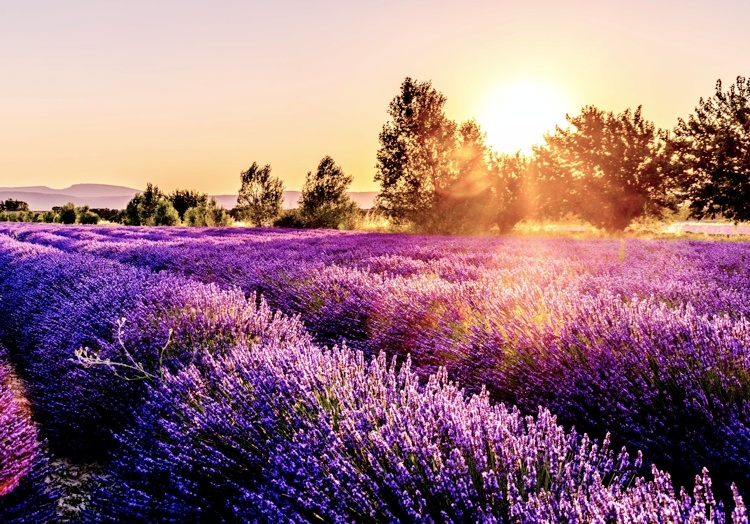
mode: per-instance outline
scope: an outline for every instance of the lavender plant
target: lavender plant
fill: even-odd
[[[527,239],[463,239],[312,231],[121,228],[64,228],[35,224],[1,224],[0,231],[22,241],[14,249],[29,250],[32,243],[160,272],[154,279],[184,277],[236,293],[238,287],[252,302],[259,292],[272,308],[300,318],[316,343],[332,346],[343,342],[373,358],[382,351],[403,361],[410,355],[415,373],[426,379],[443,367],[473,393],[485,386],[491,398],[517,404],[524,414],[536,414],[539,405],[549,407],[566,427],[574,426],[602,440],[608,430],[615,445],[644,450],[646,462],[668,470],[675,485],[689,485],[705,465],[710,471],[720,498],[731,501],[730,485],[736,481],[741,494],[750,494],[750,468],[747,318],[750,313],[750,248],[747,244],[686,241]],[[140,355],[156,355],[168,339],[171,323],[145,325],[140,314],[127,320]],[[194,362],[174,346],[180,366]],[[223,351],[232,346],[233,336],[220,344]],[[138,342],[141,332],[149,334],[145,343]],[[112,357],[124,357],[118,345]]]
[[[23,395],[22,387],[19,379],[15,376],[6,360],[5,350],[0,345],[0,521],[7,523],[40,522],[54,520],[54,493],[48,489],[44,481],[49,471],[48,460],[43,448],[37,437],[37,430],[31,418],[29,403]]]
[[[136,425],[119,435],[124,453],[111,464],[110,477],[119,480],[97,492],[89,519],[96,522],[129,519],[147,521],[440,522],[603,522],[668,520],[672,522],[724,522],[723,505],[714,500],[708,475],[696,479],[695,496],[673,493],[668,475],[655,469],[653,482],[634,475],[641,459],[632,462],[625,451],[614,455],[607,440],[598,443],[563,430],[549,411],[541,409],[536,417],[524,417],[516,410],[491,403],[486,395],[467,396],[441,372],[422,385],[408,364],[400,368],[388,363],[382,354],[371,362],[346,348],[323,352],[304,339],[280,344],[274,334],[280,324],[268,330],[265,341],[250,348],[241,345],[173,374],[167,371],[162,384],[155,384]],[[746,522],[742,500],[736,495],[732,521]],[[153,428],[154,439],[143,439],[143,427]]]

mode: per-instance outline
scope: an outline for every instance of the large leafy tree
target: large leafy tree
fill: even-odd
[[[727,90],[723,90],[721,80],[717,81],[714,95],[706,99],[701,98],[695,112],[686,120],[680,119],[670,140],[670,147],[681,173],[680,186],[688,200],[691,214],[697,218],[722,216],[737,221],[750,220],[750,80],[740,76]]]
[[[486,135],[474,120],[458,125],[446,117],[443,110],[446,99],[427,82],[419,82],[407,77],[402,84],[400,92],[391,102],[388,112],[392,119],[384,125],[380,135],[380,148],[377,154],[377,171],[375,179],[381,183],[381,191],[376,202],[377,207],[397,223],[410,223],[423,231],[446,234],[469,234],[488,231],[495,225],[505,232],[522,218],[524,208],[521,196],[527,165],[526,160],[519,155],[497,155],[486,143]]]
[[[272,224],[274,219],[280,215],[282,207],[284,186],[282,181],[277,177],[271,175],[271,165],[260,167],[255,161],[248,170],[241,172],[241,185],[238,196],[238,207],[241,212],[241,216],[258,227]]]
[[[380,182],[381,190],[376,201],[376,206],[397,223],[411,222],[420,224],[429,218],[429,210],[433,207],[436,188],[449,179],[456,136],[456,125],[444,115],[445,96],[434,89],[429,81],[421,82],[407,77],[401,85],[400,93],[391,101],[388,111],[390,119],[383,127],[379,137],[380,145],[377,156],[375,181]]]
[[[336,165],[330,156],[325,156],[320,162],[315,172],[308,172],[299,202],[299,212],[303,223],[309,227],[334,228],[349,228],[353,219],[358,213],[358,206],[349,198],[348,189],[353,180],[352,176],[344,173],[342,169]]]
[[[652,123],[643,118],[640,107],[635,111],[627,110],[619,114],[603,111],[593,106],[585,106],[577,117],[567,116],[569,126],[563,129],[558,126],[553,134],[545,135],[545,143],[535,149],[534,167],[537,193],[536,198],[546,217],[572,212],[594,225],[612,231],[623,230],[636,218],[659,214],[670,205],[669,182],[665,159],[664,144],[659,132]]]

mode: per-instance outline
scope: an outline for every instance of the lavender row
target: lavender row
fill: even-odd
[[[451,376],[475,391],[486,385],[493,398],[517,404],[528,414],[541,405],[551,408],[562,422],[601,437],[609,430],[617,444],[643,450],[649,460],[670,470],[679,483],[687,483],[704,466],[709,466],[725,495],[731,482],[737,482],[744,494],[750,493],[750,390],[747,318],[750,301],[750,266],[744,262],[750,253],[747,244],[674,241],[600,241],[501,239],[469,239],[311,232],[157,229],[53,228],[18,225],[7,228],[20,239],[113,258],[138,266],[170,271],[227,287],[240,286],[249,297],[259,290],[273,307],[300,317],[318,342],[330,345],[343,342],[368,354],[411,355],[416,371],[426,377],[444,365]]]
[[[139,521],[380,522],[722,522],[727,514],[713,496],[707,472],[696,478],[693,498],[683,491],[675,496],[668,475],[655,469],[653,482],[634,475],[640,466],[640,456],[633,462],[624,450],[615,455],[606,441],[599,443],[563,430],[549,411],[540,408],[537,417],[522,417],[518,411],[491,403],[486,395],[467,397],[442,374],[431,377],[423,387],[408,365],[398,369],[381,356],[370,361],[346,349],[325,352],[304,343],[239,347],[174,374],[169,373],[151,391],[146,409],[140,412],[139,426],[119,436],[124,454],[110,464],[109,477],[118,480],[95,493],[90,522],[133,520]],[[735,490],[731,521],[747,522],[745,506]],[[143,439],[143,427],[152,428],[153,439]],[[160,483],[159,497],[153,497],[152,483]]]
[[[14,374],[7,359],[4,348],[0,345],[0,521],[7,523],[42,522],[53,520],[55,516],[54,499],[56,494],[45,485],[44,479],[49,472],[48,458],[38,438],[36,426],[32,420],[29,402],[24,396],[21,382]]]
[[[700,313],[745,316],[750,312],[750,272],[745,261],[749,254],[747,244],[686,241],[630,240],[626,241],[553,239],[427,237],[313,230],[172,228],[124,228],[64,227],[53,225],[0,223],[0,232],[26,242],[52,246],[68,252],[84,252],[155,270],[171,270],[207,281],[240,286],[245,292],[262,291],[269,296],[282,293],[273,285],[316,275],[319,270],[333,266],[391,279],[426,276],[451,282],[488,282],[512,279],[527,281],[542,278],[541,282],[529,282],[536,287],[566,287],[578,293],[595,293],[602,288],[627,297],[654,297],[672,306],[691,304]],[[524,276],[525,268],[533,272]]]
[[[725,514],[711,493],[709,477],[698,477],[694,497],[673,494],[667,475],[656,471],[653,483],[633,476],[638,467],[623,452],[615,457],[606,443],[598,444],[564,431],[546,409],[533,419],[489,401],[486,395],[466,396],[441,373],[422,386],[409,366],[387,365],[383,354],[370,361],[346,348],[320,350],[296,319],[275,315],[262,301],[248,300],[238,290],[227,290],[167,274],[155,274],[106,260],[0,239],[0,265],[4,313],[15,312],[12,321],[2,321],[2,339],[13,343],[11,354],[27,375],[37,408],[48,413],[44,428],[59,441],[74,441],[88,447],[110,434],[107,473],[87,515],[90,520],[185,520],[230,521],[242,519],[308,521],[320,516],[326,520],[521,521],[628,519],[659,515],[678,522],[698,518],[720,522]],[[732,521],[746,522],[743,504],[736,493]],[[44,370],[43,360],[55,373],[66,370],[63,380]]]
[[[65,253],[57,249],[20,243],[0,236],[0,336],[27,382],[29,395],[35,407],[35,416],[42,424],[54,450],[65,456],[87,461],[105,458],[112,449],[111,434],[129,423],[132,412],[122,406],[137,406],[142,402],[146,382],[167,370],[174,370],[193,362],[203,354],[197,348],[218,352],[246,340],[257,340],[270,315],[256,315],[241,292],[198,283],[178,275],[156,274],[150,271],[87,255]]]

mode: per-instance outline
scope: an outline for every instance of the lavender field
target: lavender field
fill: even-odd
[[[1,223],[0,240],[0,522],[43,522],[61,520],[58,492],[43,480],[54,475],[60,459],[98,468],[75,521],[96,522],[748,522],[743,500],[750,496],[750,244],[706,241],[430,237],[308,230],[86,227]]]

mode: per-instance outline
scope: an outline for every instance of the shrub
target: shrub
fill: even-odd
[[[282,211],[278,218],[274,221],[273,226],[283,228],[292,228],[299,229],[305,227],[305,223],[302,218],[298,209],[281,210]]]
[[[235,220],[227,213],[226,209],[216,203],[215,199],[211,198],[208,202],[199,206],[193,207],[186,210],[184,217],[185,224],[189,226],[208,227],[222,227],[231,226]]]
[[[180,222],[179,214],[168,200],[161,200],[156,206],[155,213],[153,219],[153,225],[158,226],[174,226],[179,224]]]
[[[58,222],[64,224],[71,224],[75,223],[77,218],[75,206],[72,202],[68,202],[59,209],[57,220]]]
[[[77,223],[82,224],[94,225],[99,223],[100,219],[99,215],[91,211],[88,206],[84,206],[77,209]]]

